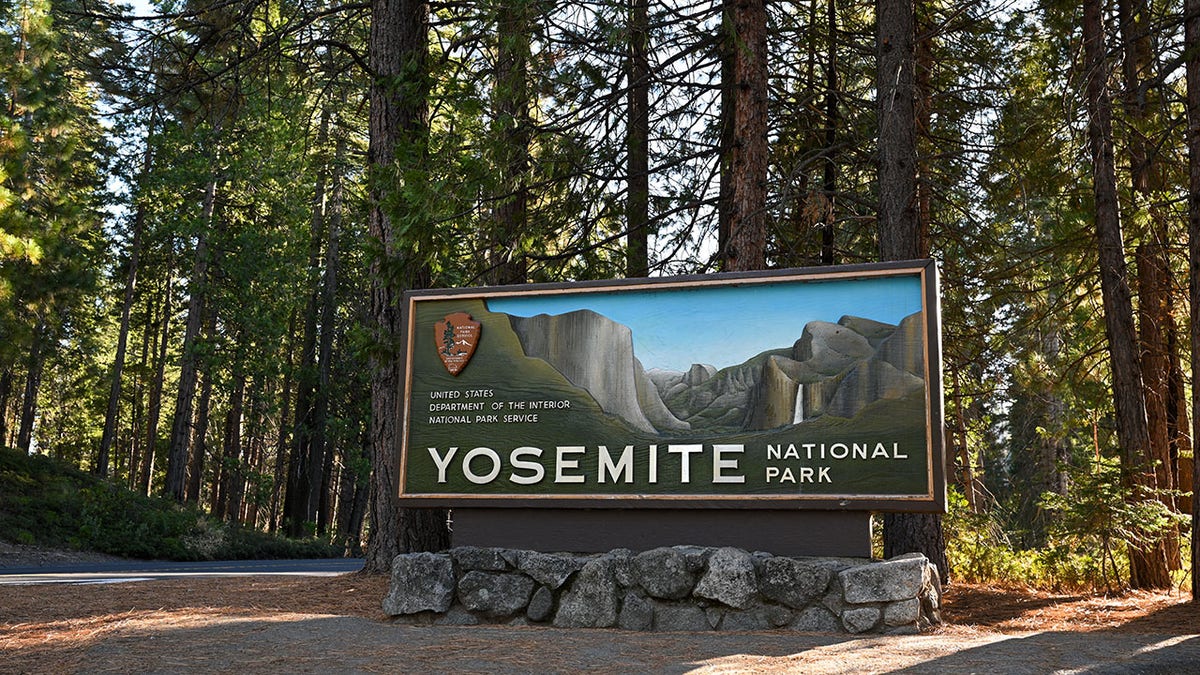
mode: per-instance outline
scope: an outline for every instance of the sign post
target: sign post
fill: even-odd
[[[869,552],[869,511],[944,511],[945,489],[937,268],[931,260],[910,262],[690,277],[410,292],[405,298],[407,337],[399,497],[408,504],[453,507],[455,542],[587,551],[686,543],[742,546],[781,553],[862,555]],[[855,543],[832,541],[848,530]],[[829,540],[813,548],[804,541]]]

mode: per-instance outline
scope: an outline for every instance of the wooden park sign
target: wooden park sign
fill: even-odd
[[[467,507],[693,508],[698,507],[849,510],[942,511],[945,507],[938,270],[932,261],[911,262],[658,279],[409,292],[404,299],[407,341],[399,481],[401,499],[410,504]]]

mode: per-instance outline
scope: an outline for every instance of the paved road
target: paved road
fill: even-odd
[[[360,558],[340,558],[334,559],[227,561],[187,562],[131,561],[74,564],[59,566],[25,567],[0,567],[0,585],[20,585],[58,583],[83,584],[119,583],[123,582],[180,577],[254,576],[261,575],[288,576],[331,576],[360,570],[365,562]]]

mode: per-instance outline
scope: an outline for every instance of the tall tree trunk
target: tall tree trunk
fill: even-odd
[[[201,375],[200,395],[195,417],[195,422],[189,463],[186,500],[199,505],[202,489],[205,459],[208,453],[207,441],[213,385],[213,369],[211,364]],[[206,338],[211,338],[215,330],[215,318],[211,311],[206,313],[204,332]]]
[[[11,367],[5,367],[0,375],[0,446],[6,445],[8,440],[8,406],[12,388],[13,374]]]
[[[317,510],[318,533],[323,534],[328,524],[327,515],[329,467],[332,457],[328,437],[328,424],[330,413],[332,353],[336,327],[335,319],[339,268],[339,239],[343,213],[344,185],[341,168],[346,150],[346,143],[339,133],[336,143],[334,167],[331,178],[330,200],[327,215],[324,272],[321,291],[320,337],[317,362],[317,382],[312,435],[312,448],[309,461],[310,502]]]
[[[913,0],[876,0],[877,35],[877,121],[879,130],[878,233],[880,259],[885,261],[914,259],[921,256],[921,228],[916,205],[916,178],[917,166],[915,100],[915,20]],[[911,552],[920,552],[936,566],[943,580],[949,580],[949,569],[945,551],[945,541],[940,514],[888,513],[883,518],[884,557],[890,557]]]
[[[118,421],[121,390],[121,383],[129,330],[131,310],[135,295],[142,237],[145,220],[145,205],[139,201],[134,217],[133,237],[129,249],[129,256],[116,351],[112,368],[109,394],[104,427],[96,462],[95,473],[105,477],[109,470],[109,457],[115,440]],[[148,175],[151,167],[152,152],[148,137],[143,159],[142,176]]]
[[[150,361],[151,345],[156,341],[158,320],[154,307],[154,298],[148,300],[147,315],[141,331],[139,365],[134,381],[133,401],[129,432],[130,438],[126,482],[127,489],[132,490],[136,489],[138,472],[145,434],[145,424],[146,404],[145,400],[146,374],[150,372]]]
[[[44,346],[48,329],[44,318],[39,316],[34,332],[27,361],[26,380],[22,400],[20,420],[17,438],[17,448],[26,453],[30,452],[32,443],[33,429],[36,419],[38,395],[45,361]]]
[[[729,126],[722,139],[721,209],[725,211],[726,223],[723,228],[727,237],[721,252],[724,270],[752,270],[766,268],[767,228],[768,224],[766,211],[768,156],[767,133],[768,111],[767,52],[767,26],[765,0],[723,0],[724,49],[729,62],[722,74],[722,115]]]
[[[208,453],[207,440],[213,385],[212,372],[201,373],[200,397],[197,405],[196,420],[191,446],[186,495],[186,500],[192,503],[200,504],[203,483],[205,459]]]
[[[497,4],[497,27],[496,72],[493,95],[496,154],[495,169],[499,175],[493,211],[493,232],[490,247],[489,269],[485,277],[489,283],[496,285],[522,283],[527,280],[527,263],[519,240],[528,227],[530,148],[532,140],[533,124],[530,114],[530,97],[528,75],[531,41],[532,0],[516,0]]]
[[[371,453],[373,476],[371,487],[371,533],[364,570],[375,573],[387,573],[396,554],[408,551],[439,550],[450,545],[445,509],[398,509],[398,483],[399,413],[404,383],[400,371],[400,348],[403,332],[398,305],[405,282],[411,284],[418,276],[419,262],[398,238],[386,204],[396,187],[393,166],[397,161],[414,166],[427,153],[427,51],[429,8],[425,0],[373,0],[369,50],[370,65],[374,76],[370,88],[370,138],[368,156],[371,201],[368,221],[370,237],[376,241],[379,251],[373,258],[369,271],[375,348],[371,352]],[[405,217],[420,218],[421,205],[415,205]]]
[[[1192,359],[1192,439],[1200,439],[1200,395],[1200,361],[1195,355],[1200,354],[1200,293],[1200,50],[1194,47],[1200,44],[1200,0],[1185,0],[1185,45],[1193,46],[1186,57],[1187,109],[1187,121],[1186,140],[1188,151],[1189,186],[1188,195],[1189,276],[1190,321],[1189,328]],[[1200,500],[1195,493],[1196,464],[1193,453],[1191,552],[1192,602],[1200,604]]]
[[[1092,160],[1096,230],[1106,331],[1113,376],[1113,394],[1125,486],[1133,493],[1137,486],[1152,485],[1153,472],[1147,473],[1150,448],[1150,438],[1143,389],[1141,365],[1137,348],[1132,305],[1118,204],[1112,132],[1111,102],[1108,95],[1108,70],[1100,0],[1085,0],[1083,7],[1083,34],[1089,143]],[[1170,583],[1165,560],[1140,547],[1130,546],[1130,583],[1136,588],[1161,588]]]
[[[1174,416],[1169,408],[1171,397],[1172,360],[1169,347],[1170,335],[1175,332],[1168,247],[1168,224],[1165,215],[1155,202],[1155,194],[1163,187],[1157,152],[1145,136],[1149,121],[1147,99],[1158,94],[1155,75],[1157,69],[1147,28],[1147,5],[1145,0],[1119,0],[1118,4],[1123,51],[1123,107],[1129,121],[1128,154],[1135,209],[1145,209],[1149,215],[1147,232],[1139,233],[1141,241],[1136,250],[1139,342],[1151,456],[1154,460],[1155,486],[1163,491],[1177,488],[1171,455],[1176,430],[1171,427]],[[1179,536],[1174,532],[1156,543],[1157,555],[1166,556],[1170,569],[1180,569]],[[1176,509],[1175,500],[1169,493],[1161,493],[1159,499],[1169,508]]]
[[[825,147],[823,151],[824,160],[823,164],[824,222],[821,229],[821,265],[832,265],[835,261],[835,233],[834,228],[837,198],[837,131],[840,119],[839,110],[837,15],[837,0],[828,0],[827,4],[826,85],[824,106],[825,124]]]
[[[246,375],[241,364],[235,366],[233,387],[224,425],[224,438],[222,454],[222,471],[221,498],[217,514],[221,518],[233,524],[240,524],[241,503],[244,490],[243,433],[243,424],[246,383]]]
[[[141,492],[146,495],[151,494],[152,479],[158,443],[158,429],[160,420],[165,371],[170,332],[172,275],[169,271],[163,286],[160,306],[160,319],[159,340],[154,359],[155,364],[154,368],[155,372],[150,391],[146,431],[146,447],[142,457],[142,465],[139,473]],[[173,263],[173,242],[168,242],[167,246],[169,251],[167,269],[171,270]]]
[[[288,476],[288,463],[289,433],[292,428],[291,417],[291,394],[296,321],[296,310],[293,310],[289,319],[288,342],[284,367],[284,377],[281,395],[281,408],[276,445],[274,475],[269,516],[268,531],[274,533],[279,525],[281,508],[280,497]]]
[[[877,33],[877,110],[879,167],[878,172],[878,224],[880,256],[882,260],[905,260],[918,258],[920,254],[920,227],[916,206],[916,149],[914,27],[914,0],[876,0]]]
[[[628,22],[629,37],[627,71],[628,82],[627,103],[627,172],[628,192],[626,202],[626,277],[645,277],[649,275],[649,89],[650,71],[648,57],[649,38],[648,15],[648,0],[630,0]]]
[[[288,464],[288,480],[284,503],[285,533],[295,538],[305,534],[305,523],[315,521],[316,490],[319,482],[313,462],[315,429],[317,424],[314,400],[317,395],[317,373],[316,358],[318,323],[318,314],[320,310],[320,279],[321,253],[326,223],[328,180],[330,169],[327,152],[328,133],[332,113],[327,107],[322,111],[316,144],[323,156],[314,191],[308,265],[308,293],[298,375],[292,452]]]
[[[175,408],[167,458],[167,474],[164,490],[167,495],[182,502],[186,496],[186,467],[188,462],[194,399],[196,391],[198,351],[197,347],[205,306],[208,262],[208,227],[212,225],[217,191],[217,179],[215,174],[207,184],[203,201],[202,218],[203,227],[197,238],[191,277],[189,281],[189,298]]]

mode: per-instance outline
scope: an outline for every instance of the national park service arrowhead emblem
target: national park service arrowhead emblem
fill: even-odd
[[[449,374],[456,376],[464,369],[472,357],[478,344],[481,333],[481,323],[473,320],[469,314],[463,311],[450,314],[434,325],[435,335],[435,343],[438,347],[438,354]]]

